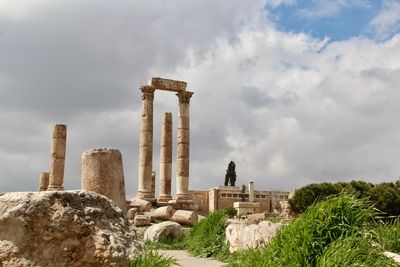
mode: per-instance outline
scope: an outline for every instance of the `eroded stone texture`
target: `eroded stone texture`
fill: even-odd
[[[182,238],[184,234],[184,230],[182,226],[178,223],[170,221],[165,221],[151,226],[147,229],[144,235],[144,241],[158,242],[164,238],[168,237],[172,237],[173,239],[178,240]]]
[[[172,217],[175,212],[175,209],[171,206],[165,206],[156,209],[152,211],[153,216],[155,219],[164,220],[168,220]]]
[[[189,192],[189,159],[190,141],[190,120],[189,105],[193,92],[185,91],[180,91],[177,95],[179,99],[178,129],[178,135],[177,158],[177,177],[176,182],[177,186],[176,199],[177,201],[182,200],[187,200],[191,199]]]
[[[185,210],[176,210],[176,211],[173,215],[170,220],[181,224],[188,225],[193,225],[197,223],[198,221],[198,216],[197,212]]]
[[[160,154],[160,191],[159,195],[158,202],[167,202],[172,199],[171,192],[171,187],[172,165],[172,113],[165,113],[164,116],[163,126],[161,131]]]
[[[96,192],[105,196],[112,200],[119,207],[126,212],[125,186],[123,168],[122,156],[119,150],[116,149],[100,148],[98,149],[94,149],[87,151],[82,154],[82,174],[81,185],[83,190],[92,191]]]
[[[187,83],[183,81],[179,81],[175,80],[161,78],[157,77],[153,77],[150,81],[151,86],[152,86],[157,89],[162,90],[170,91],[174,92],[178,92],[184,90],[186,90]]]
[[[137,208],[139,212],[146,212],[150,211],[152,207],[152,203],[150,202],[136,197],[136,198],[131,199],[130,204],[131,207]]]
[[[64,170],[65,164],[66,146],[67,126],[62,124],[58,124],[53,127],[51,145],[51,161],[50,168],[49,185],[47,190],[52,191],[59,191],[65,189],[63,188]]]
[[[152,171],[153,149],[153,106],[154,94],[155,88],[151,86],[143,86],[139,89],[142,91],[142,113],[140,129],[140,137],[139,160],[138,189],[137,195],[136,197],[147,200],[152,201],[154,200],[154,196],[152,193]]]
[[[49,177],[50,173],[48,172],[44,172],[40,173],[39,190],[37,191],[46,191],[48,187],[49,183]]]
[[[97,193],[84,191],[46,191],[40,192],[7,193],[0,196],[0,266],[8,267],[23,266],[85,266],[89,267],[100,266],[128,266],[131,259],[141,250],[142,244],[138,242],[135,233],[131,231],[129,222],[122,211],[114,206],[109,199]]]
[[[252,224],[248,225],[243,221],[236,220],[235,222],[229,224],[225,230],[226,238],[229,243],[229,249],[231,253],[234,252],[250,248],[255,249],[263,246],[267,244],[274,238],[278,231],[282,226],[280,223],[274,223],[267,221],[263,221],[258,224]]]

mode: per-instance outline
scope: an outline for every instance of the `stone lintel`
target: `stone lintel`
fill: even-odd
[[[183,81],[172,80],[170,79],[166,79],[158,77],[152,77],[149,82],[151,86],[155,88],[155,89],[168,91],[177,92],[183,91],[186,90],[187,83]]]

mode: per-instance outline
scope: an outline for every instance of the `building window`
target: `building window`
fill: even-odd
[[[261,198],[265,199],[267,197],[265,195],[261,195]]]
[[[232,194],[227,194],[227,197],[232,197]]]
[[[221,194],[221,197],[226,197],[226,194]]]
[[[260,195],[256,195],[256,198],[260,198]]]

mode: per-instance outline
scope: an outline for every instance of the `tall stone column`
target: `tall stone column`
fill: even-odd
[[[64,171],[66,150],[66,141],[67,129],[66,125],[58,124],[53,127],[51,146],[51,163],[50,170],[49,185],[47,189],[49,191],[60,191],[64,189],[63,186]]]
[[[155,88],[151,86],[141,86],[140,89],[142,92],[142,113],[140,129],[140,138],[139,159],[138,188],[137,197],[143,199],[151,201],[155,200],[154,199],[154,194],[152,194],[152,169],[153,147],[153,106],[154,94]]]
[[[164,113],[164,119],[162,128],[161,132],[160,153],[160,189],[158,201],[161,202],[167,202],[172,199],[171,192],[171,187],[172,165],[172,113]]]
[[[190,139],[190,120],[189,107],[190,99],[194,92],[185,91],[181,91],[176,94],[178,95],[179,101],[178,130],[177,162],[177,186],[176,199],[177,201],[184,200],[191,200],[191,196],[189,194],[189,161]]]

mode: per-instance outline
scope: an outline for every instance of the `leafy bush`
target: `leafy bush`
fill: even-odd
[[[225,208],[224,211],[229,218],[232,218],[236,216],[237,214],[237,210],[233,207],[227,207],[229,208]]]
[[[352,194],[356,194],[360,198],[364,198],[368,197],[378,210],[389,216],[396,216],[400,215],[400,181],[393,183],[382,183],[375,185],[374,184],[361,181],[353,181],[349,183],[329,183],[311,184],[301,188],[302,189],[297,190],[293,198],[289,200],[291,210],[297,213],[301,213],[314,203],[322,200],[329,196],[336,195],[343,191]]]
[[[177,263],[177,260],[171,257],[165,256],[163,254],[159,254],[157,251],[153,250],[147,250],[147,251],[131,261],[130,266],[131,267],[169,267],[175,265],[181,266]]]
[[[308,208],[307,211],[296,220],[284,228],[269,245],[259,250],[247,250],[236,254],[231,261],[231,266],[316,266],[317,260],[328,246],[339,239],[357,235],[373,222],[374,217],[376,214],[372,206],[366,199],[361,199],[343,193],[336,197],[330,197]],[[346,257],[345,253],[341,256]]]

